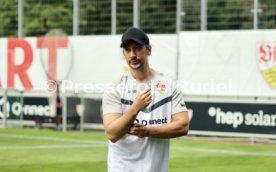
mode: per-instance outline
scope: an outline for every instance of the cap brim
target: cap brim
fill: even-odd
[[[136,42],[137,43],[141,45],[144,45],[145,43],[141,41],[134,38],[130,38],[130,39],[125,40],[121,43],[120,47],[122,48],[126,46],[125,45],[127,42],[131,40]]]

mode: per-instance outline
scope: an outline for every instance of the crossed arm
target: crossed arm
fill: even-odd
[[[103,117],[104,126],[108,139],[115,143],[117,141],[127,133],[140,137],[144,137],[167,138],[171,138],[185,135],[188,133],[189,125],[188,112],[183,112],[177,113],[172,115],[172,119],[171,123],[169,123],[159,126],[152,126],[146,127],[141,124],[133,124],[136,117],[140,110],[147,106],[151,101],[151,97],[150,90],[145,90],[138,95],[128,110],[123,115],[116,113],[105,114]]]

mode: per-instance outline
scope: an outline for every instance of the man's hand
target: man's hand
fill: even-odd
[[[147,129],[144,125],[136,123],[134,123],[130,128],[128,133],[132,135],[138,136],[138,137],[142,138],[147,136],[148,134]]]
[[[150,89],[146,89],[146,90],[141,91],[135,99],[132,105],[133,107],[139,111],[143,109],[151,103],[152,99],[152,97]]]

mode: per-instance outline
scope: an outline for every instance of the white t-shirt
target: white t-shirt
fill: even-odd
[[[146,126],[154,126],[166,124],[171,122],[171,118],[173,114],[184,111],[187,111],[184,101],[184,97],[175,80],[156,71],[155,70],[153,79],[148,83],[141,83],[134,79],[130,72],[124,75],[117,81],[111,84],[105,91],[103,98],[103,115],[111,113],[118,113],[123,115],[131,105],[139,92],[150,87],[153,101],[146,108],[139,112],[134,123],[140,123]],[[169,147],[169,139],[163,139],[146,137],[142,138],[133,135],[125,134],[122,138],[115,143],[109,141],[108,158],[108,172],[168,172]]]

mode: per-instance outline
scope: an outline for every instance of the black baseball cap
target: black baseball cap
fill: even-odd
[[[130,40],[132,40],[142,45],[149,45],[149,39],[146,33],[142,30],[138,28],[132,27],[131,27],[125,32],[124,33],[121,39],[121,43],[120,47],[125,47],[126,42]]]

